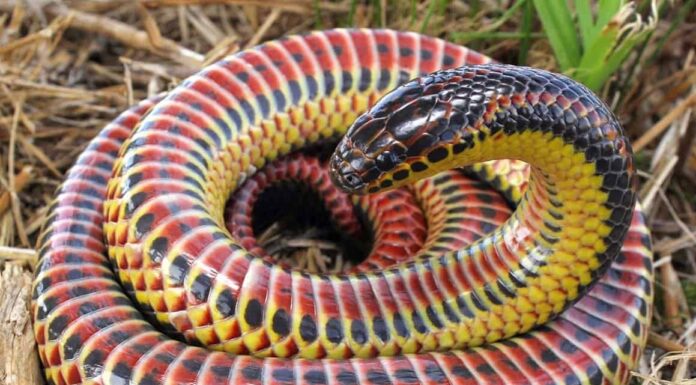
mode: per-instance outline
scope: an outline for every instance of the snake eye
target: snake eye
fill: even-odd
[[[375,160],[377,166],[380,170],[385,171],[391,170],[399,161],[397,154],[389,151],[384,151],[377,156]]]
[[[341,175],[342,184],[344,184],[344,186],[354,190],[361,188],[364,184],[361,179],[356,173],[352,172],[348,172]]]

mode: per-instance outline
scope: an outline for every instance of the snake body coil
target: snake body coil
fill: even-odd
[[[534,69],[488,64],[484,56],[437,39],[386,30],[334,30],[281,39],[233,55],[185,81],[161,101],[144,101],[107,126],[81,155],[58,194],[41,237],[33,305],[35,334],[50,383],[67,383],[399,384],[403,383],[624,384],[645,343],[652,299],[651,241],[639,210],[634,210],[631,151],[621,128],[605,105],[589,91],[565,77]],[[502,158],[520,159],[530,164],[529,179],[506,179],[500,168],[520,169],[519,163],[502,160],[473,167],[518,204],[512,216],[497,229],[467,247],[456,243],[448,232],[457,232],[461,202],[457,173],[434,176],[411,187],[424,209],[428,229],[423,248],[408,261],[396,256],[376,269],[338,275],[317,275],[287,269],[251,254],[225,227],[224,208],[230,194],[256,169],[280,156],[314,143],[338,138],[346,133],[330,162],[331,178],[346,191],[362,193],[394,188],[444,170]],[[377,224],[383,221],[374,211],[371,217]],[[398,85],[418,77],[383,97]]]

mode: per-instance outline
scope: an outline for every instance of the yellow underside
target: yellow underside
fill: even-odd
[[[406,324],[413,332],[411,338],[395,338],[388,344],[382,344],[372,332],[371,321],[366,322],[372,344],[382,355],[479,345],[523,332],[545,322],[577,296],[579,287],[590,282],[592,271],[599,266],[594,253],[603,252],[606,246],[602,240],[611,230],[604,222],[610,214],[603,204],[608,197],[600,189],[602,178],[595,175],[594,166],[585,161],[584,155],[551,134],[528,131],[508,136],[500,133],[476,142],[472,149],[434,164],[424,173],[414,173],[409,180],[419,179],[436,171],[507,156],[536,165],[546,176],[533,175],[529,189],[540,196],[549,196],[544,180],[552,183],[558,194],[553,198],[562,203],[560,208],[549,207],[541,201],[522,201],[518,211],[496,237],[481,240],[483,250],[494,250],[503,242],[520,254],[549,252],[553,246],[554,253],[546,258],[547,264],[536,271],[539,278],[527,278],[527,286],[516,291],[514,299],[508,299],[498,292],[498,297],[506,299],[503,305],[492,305],[483,291],[483,282],[494,282],[500,275],[510,288],[515,286],[507,277],[507,267],[486,278],[475,291],[490,311],[477,311],[469,296],[464,295],[476,317],[423,335],[416,333],[411,319],[405,318]],[[251,172],[278,156],[309,143],[342,134],[351,122],[377,98],[377,94],[359,95],[355,93],[303,104],[255,125],[245,122],[249,128],[223,147],[209,169],[207,180],[201,180],[214,221],[223,228],[223,207],[230,192]],[[262,328],[254,328],[240,315],[244,315],[252,294],[242,290],[237,301],[237,315],[228,319],[211,307],[189,306],[186,315],[194,327],[186,334],[204,344],[211,344],[215,338],[236,327],[241,328],[242,336],[211,347],[238,353],[247,349],[258,355],[286,356],[289,352],[281,342],[268,350],[263,340],[280,341],[281,337],[274,333],[269,322],[275,309],[271,303],[267,309]],[[168,309],[186,295],[196,276],[205,273],[205,266],[193,263],[183,287],[172,287],[165,278],[163,282],[165,290],[145,290],[135,293],[138,301],[160,309],[163,302]],[[292,316],[292,337],[300,348],[300,355],[309,358],[318,357],[324,349],[329,357],[343,357],[347,343],[333,344],[321,337],[313,344],[305,344],[299,336],[300,317],[296,314]],[[126,222],[124,207],[129,197],[106,203],[106,211],[116,209],[120,211],[119,221],[105,225],[105,233],[127,231],[129,240],[135,240],[134,224],[147,210],[147,202]],[[144,280],[149,288],[159,275],[165,277],[178,250],[174,246],[161,264],[161,270],[127,269],[118,272],[124,282]],[[155,228],[144,240],[109,248],[109,256],[116,261],[127,260],[136,253],[146,256],[153,241],[161,232]],[[171,323],[177,316],[168,311],[158,311],[154,313],[161,323]],[[424,309],[429,303],[420,303],[415,305],[425,323],[430,323]],[[542,231],[560,240],[552,246],[538,235]],[[360,346],[349,346],[358,357],[373,354]],[[212,286],[210,299],[217,298],[225,285]],[[447,323],[441,303],[433,305],[441,320]],[[316,315],[317,325],[323,325],[328,318],[321,313]],[[347,341],[352,341],[349,326],[345,320],[344,331]],[[480,252],[470,252],[469,258],[486,259]],[[564,230],[554,234],[544,222]],[[208,309],[212,317],[212,325],[204,321]],[[550,214],[555,211],[564,217],[560,220],[554,219]],[[435,260],[430,263],[436,269],[444,268]],[[110,186],[120,188],[117,177]],[[520,268],[512,260],[510,268]],[[212,130],[222,132],[221,128],[213,126]],[[429,325],[429,330],[438,329],[433,325]]]

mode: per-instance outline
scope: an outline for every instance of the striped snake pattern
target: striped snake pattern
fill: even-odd
[[[188,79],[162,99],[147,100],[121,114],[88,145],[60,187],[41,236],[32,305],[35,335],[49,383],[149,384],[210,383],[255,384],[407,384],[412,383],[625,384],[643,349],[651,314],[652,276],[650,236],[639,209],[633,210],[631,150],[612,114],[593,94],[568,79],[537,70],[490,64],[485,56],[438,39],[390,30],[331,30],[279,39],[231,56]],[[328,167],[328,176],[343,190],[376,196],[336,198],[357,201],[380,239],[408,229],[412,238],[377,251],[352,273],[322,276],[293,270],[263,258],[244,224],[235,228],[236,208],[224,217],[228,197],[265,164],[301,148],[342,138]],[[471,169],[501,193],[493,193],[449,168],[506,157],[523,160],[532,165],[502,160],[476,165]],[[410,200],[423,209],[422,221],[405,209],[412,222],[400,222],[390,202]],[[244,186],[233,204],[251,208]],[[518,206],[511,215],[505,207],[503,195]],[[467,199],[480,205],[467,213]],[[338,224],[350,232],[351,219]],[[410,187],[378,193],[415,181]]]

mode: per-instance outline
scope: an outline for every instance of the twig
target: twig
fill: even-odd
[[[14,178],[14,187],[16,192],[20,192],[28,184],[33,170],[31,166],[25,166]],[[11,196],[9,191],[4,191],[0,196],[0,216],[4,215],[10,207],[11,201]]]
[[[261,0],[140,0],[141,4],[151,8],[153,7],[187,5],[202,5],[225,4],[250,5],[261,7],[266,7],[295,13],[306,14],[311,14],[315,5],[312,0],[267,1]],[[348,5],[329,2],[316,1],[316,5],[321,11],[336,12],[348,12],[350,9]]]
[[[244,14],[250,25],[253,30],[257,30],[259,26],[258,13],[259,7],[252,5],[242,5],[241,7]]]
[[[0,260],[7,260],[24,261],[32,263],[36,260],[36,251],[32,249],[10,247],[6,246],[0,246]]]
[[[42,95],[59,97],[64,98],[78,98],[91,99],[95,97],[110,100],[120,101],[120,96],[116,93],[97,90],[87,90],[75,88],[65,87],[49,84],[36,83],[14,77],[0,76],[0,83],[10,86],[43,91]]]
[[[120,57],[119,60],[130,67],[132,80],[135,81],[135,75],[139,72],[146,72],[165,79],[171,82],[177,82],[181,79],[188,77],[193,73],[188,67],[180,66],[168,66],[158,63],[143,62],[126,57]],[[123,81],[120,78],[119,81]]]
[[[694,241],[692,236],[685,234],[680,237],[675,239],[669,239],[661,240],[655,243],[654,251],[662,255],[670,255],[680,250],[695,246],[696,242]]]
[[[658,192],[673,219],[686,235],[691,238],[692,241],[696,242],[696,236],[680,218],[678,214],[662,189],[659,189]]]
[[[660,278],[662,282],[663,288],[664,315],[665,325],[676,332],[681,332],[683,328],[683,324],[681,314],[680,298],[683,298],[684,294],[678,277],[671,263],[664,263],[660,268]]]
[[[162,36],[156,21],[148,11],[142,4],[138,4],[137,9],[150,42],[156,49],[166,49],[166,44]]]
[[[14,171],[15,163],[15,145],[20,116],[24,103],[25,95],[22,93],[19,97],[19,99],[13,102],[14,113],[10,133],[8,157],[8,191],[10,198],[10,205],[21,243],[27,247],[29,244],[29,240],[26,234],[20,210],[19,200],[17,194],[16,184]],[[9,92],[3,85],[3,91],[7,93]]]
[[[128,62],[121,60],[124,68],[124,75],[123,80],[126,86],[126,90],[127,100],[128,105],[134,105],[134,100],[132,76],[130,66]]]
[[[337,247],[334,243],[315,239],[301,238],[294,238],[286,241],[285,245],[289,247],[302,248],[316,248],[320,249],[333,250],[337,249]]]
[[[199,7],[195,6],[188,9],[187,18],[204,39],[211,45],[215,45],[220,41],[224,39],[225,35],[208,17]]]
[[[633,146],[634,151],[637,152],[641,150],[650,143],[669,127],[670,124],[684,113],[687,109],[696,105],[696,93],[691,95],[686,99],[684,100],[675,107],[657,123],[653,126],[636,141]]]
[[[160,47],[154,45],[148,33],[137,29],[127,24],[107,17],[86,13],[55,4],[49,4],[41,8],[44,12],[55,17],[71,15],[70,27],[106,36],[133,48],[145,50],[190,66],[198,68],[203,61],[203,56],[197,53],[179,45],[173,40],[162,38]],[[16,0],[4,0],[0,5],[0,9],[7,9],[15,5]]]
[[[58,178],[62,178],[63,174],[49,157],[45,154],[43,150],[36,146],[32,143],[25,137],[19,134],[17,138],[27,152],[33,155],[42,163],[47,167],[50,172]]]
[[[683,351],[687,348],[685,346],[677,342],[662,336],[656,333],[651,331],[648,337],[648,344],[655,347],[662,349],[666,351],[679,352]]]
[[[661,164],[656,174],[655,173],[640,191],[641,201],[646,211],[650,211],[652,209],[654,198],[667,179],[671,174],[678,160],[676,156],[671,158],[670,158],[668,162]]]
[[[204,67],[221,59],[226,56],[234,53],[239,50],[239,46],[237,42],[239,38],[238,36],[228,36],[216,44],[211,50],[206,53],[206,59],[204,63]]]
[[[278,8],[275,8],[266,19],[254,35],[248,42],[245,47],[245,49],[255,46],[259,43],[264,36],[268,30],[273,24],[279,16],[281,12]]]
[[[689,157],[696,139],[696,124],[691,124],[689,125],[687,121],[687,126],[686,131],[679,142],[677,150],[678,162],[676,166],[675,166],[678,173],[684,169],[684,165],[687,164]]]
[[[35,41],[45,39],[49,39],[51,36],[49,31],[44,30],[37,33],[35,33],[13,41],[3,46],[0,46],[0,55],[2,55],[15,50],[16,49],[35,42]]]

